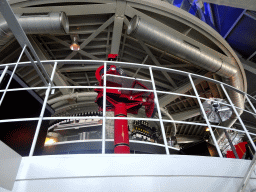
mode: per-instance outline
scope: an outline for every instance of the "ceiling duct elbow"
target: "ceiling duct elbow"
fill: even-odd
[[[69,33],[69,24],[68,19],[65,13],[63,12],[59,12],[57,13],[53,13],[31,14],[26,14],[16,15],[18,21],[26,34],[65,34]],[[12,32],[9,28],[7,23],[4,19],[0,19],[0,48],[10,40],[13,36]]]
[[[245,91],[246,87],[244,83],[242,72],[238,65],[239,64],[232,64],[222,60],[217,52],[210,54],[200,50],[200,49],[185,41],[176,37],[171,33],[153,24],[148,22],[137,16],[134,16],[130,22],[127,32],[128,34],[137,38],[153,46],[166,51],[181,58],[190,62],[195,65],[199,66],[211,72],[213,72],[223,77],[223,81],[228,84],[242,91]],[[244,108],[244,96],[235,91],[229,90],[229,94],[232,101],[237,107]],[[229,127],[232,126],[236,120],[235,114],[232,119],[225,124]],[[243,110],[238,110],[239,114],[241,114]]]

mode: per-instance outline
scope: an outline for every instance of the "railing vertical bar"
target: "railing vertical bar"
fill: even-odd
[[[199,95],[197,91],[194,83],[192,78],[190,74],[188,75],[193,89],[196,95],[200,108],[203,114],[209,129],[215,145],[218,152],[219,156],[223,158],[223,156],[221,152],[215,137],[210,123],[205,112],[201,101],[199,97]]]
[[[33,140],[31,148],[29,155],[29,157],[32,157],[34,153],[35,148],[37,140],[41,126],[44,114],[48,99],[52,84],[50,83],[52,82],[49,82],[48,87],[45,94],[45,97],[41,111],[38,123],[37,125],[35,134]],[[54,65],[51,76],[51,79],[49,80],[53,81],[55,72],[56,71],[57,63],[56,61],[54,64]]]
[[[220,84],[222,88],[222,89],[226,96],[229,102],[232,107],[232,108],[236,115],[246,134],[254,149],[256,152],[256,149],[255,144],[254,144],[252,139],[249,133],[240,117],[235,107],[228,94],[224,86],[222,85],[224,84]]]
[[[1,75],[0,79],[0,83],[1,83],[9,67],[10,66],[6,66]]]
[[[158,95],[157,95],[155,83],[152,70],[152,67],[149,68],[152,83],[153,91],[154,91],[155,99],[157,107],[159,119],[161,127],[161,130],[164,142],[166,153],[167,155],[171,154],[169,152],[169,148],[168,148],[166,136],[163,123],[161,112],[158,99]]]
[[[245,175],[242,182],[240,187],[238,191],[239,192],[243,192],[245,190],[250,178],[254,167],[256,163],[256,156],[254,153],[254,156]],[[252,108],[254,112],[255,114],[256,112],[256,110],[252,103],[246,93],[245,96],[247,100]]]
[[[106,125],[105,127],[106,121],[106,81],[107,77],[106,74],[107,68],[107,64],[108,63],[104,62],[104,74],[103,78],[104,76],[103,89],[103,116],[102,131],[102,154],[105,154],[105,148],[106,132]]]
[[[1,98],[0,105],[0,107],[5,97],[7,90],[9,87],[13,77],[20,61],[23,54],[26,49],[27,46],[25,45],[23,48],[23,49],[17,61],[17,63],[16,63],[12,73],[9,80],[7,85],[5,89]]]
[[[245,95],[247,100],[252,108],[256,116],[256,110],[252,103],[247,95],[248,94]]]

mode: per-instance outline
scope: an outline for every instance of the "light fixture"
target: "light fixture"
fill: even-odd
[[[52,138],[46,137],[45,144],[47,145],[51,144],[56,143],[56,140]]]
[[[74,51],[79,51],[80,49],[80,45],[78,43],[78,39],[79,39],[78,35],[73,35],[71,36],[72,42],[72,43],[70,47],[71,50]]]
[[[207,127],[205,131],[209,132],[211,130]]]

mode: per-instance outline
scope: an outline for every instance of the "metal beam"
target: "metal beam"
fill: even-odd
[[[121,0],[117,0],[116,5],[116,10],[114,24],[112,39],[111,48],[111,54],[118,54],[119,52],[120,43],[124,20],[124,15],[127,3],[126,1]]]
[[[245,60],[250,60],[252,58],[256,55],[256,51],[251,55]]]
[[[177,136],[176,134],[177,143],[180,144],[195,142],[197,142],[203,140],[203,137],[201,136],[188,135],[178,134]]]
[[[37,13],[54,12],[58,12],[62,11],[66,13],[68,16],[79,15],[102,14],[115,13],[115,11],[116,3],[103,3],[105,4],[101,4],[81,5],[77,5],[71,6],[73,5],[65,6],[54,6],[42,7],[38,7],[18,8],[13,8],[14,12],[18,14],[27,13]]]
[[[70,46],[70,44],[58,38],[53,36],[47,35],[47,37],[48,37],[53,40],[54,40],[59,43],[69,48]],[[94,60],[101,60],[97,57],[96,57],[89,53],[82,50],[77,51],[82,55],[90,58]],[[59,68],[63,66],[64,65],[59,64],[58,67]]]
[[[49,60],[50,58],[50,56],[45,52],[43,48],[37,40],[31,36],[28,37],[31,43],[31,44],[34,48],[34,49],[38,56],[40,60]],[[57,70],[56,70],[53,81],[54,82],[56,86],[69,86],[69,85],[59,74]],[[45,65],[45,68],[48,74],[52,74],[51,73],[53,69],[53,65]],[[64,89],[60,89],[61,93],[65,95],[71,93],[71,91],[70,89],[62,88]]]
[[[156,80],[155,81],[156,85],[162,87],[166,89],[170,89],[170,85],[169,87],[167,84],[160,82]],[[149,77],[143,75],[137,74],[136,77],[139,78],[144,79],[148,79],[149,81]],[[132,77],[134,74],[135,73],[127,70],[125,70],[125,72],[128,76]]]
[[[157,66],[161,66],[161,65],[157,59],[155,57],[150,50],[145,44],[145,43],[140,40],[138,40],[140,44],[149,56]],[[177,86],[175,82],[173,80],[169,75],[167,72],[162,72],[163,74],[169,82],[174,88],[177,88]]]
[[[253,10],[255,11],[256,10],[256,6],[255,1],[249,0],[221,0],[203,0],[203,2],[211,3],[220,5],[224,5],[226,6],[240,8],[244,9]]]
[[[244,58],[239,57],[240,60],[244,67],[244,69],[254,74],[256,74],[256,64],[255,63],[248,60],[242,59]]]
[[[65,79],[67,81],[75,86],[82,86],[80,84],[74,81],[68,77],[67,77],[64,75],[60,73],[61,77]],[[60,88],[60,90],[61,90],[61,89]]]
[[[198,108],[194,108],[196,109],[187,110],[183,112],[175,113],[171,114],[172,118],[175,120],[180,121],[185,120],[190,118],[195,117],[199,115],[200,115],[200,109]]]
[[[109,19],[95,31],[80,45],[81,50],[79,52],[88,44],[99,34],[115,20],[115,16],[113,16]],[[75,52],[73,52],[66,57],[65,59],[68,60],[74,57],[77,53],[78,52],[73,51]]]
[[[159,99],[159,103],[161,107],[165,107],[165,106],[179,97],[181,96],[175,95],[166,95],[164,96]],[[175,93],[179,93],[183,94],[190,90],[191,88],[192,90],[192,86],[190,82],[180,87],[173,92]],[[195,85],[196,85],[203,81],[202,79],[197,79],[194,81]]]
[[[243,16],[246,11],[245,9],[239,16],[233,24],[228,31],[224,36],[223,38],[225,39],[230,33],[234,28]]]
[[[106,52],[106,61],[108,59],[108,55],[110,52],[110,44],[109,46],[110,42],[110,25],[107,30],[108,31],[107,34],[107,39]]]
[[[7,23],[13,34],[21,46],[22,47],[23,47],[27,46],[30,50],[35,59],[36,59],[37,63],[36,64],[27,49],[26,48],[25,53],[31,62],[33,66],[42,80],[47,87],[48,85],[48,83],[46,81],[47,78],[48,82],[52,84],[51,80],[49,76],[41,62],[32,46],[27,37],[24,31],[18,22],[17,18],[15,17],[14,13],[11,8],[7,0],[0,0],[0,11],[2,15],[5,19]],[[39,65],[40,69],[38,67]],[[44,77],[43,75],[44,73]]]
[[[10,61],[12,61],[15,57],[16,59],[16,56],[20,54],[21,48],[22,47],[18,47],[16,50],[12,51],[13,52],[9,54],[2,60],[1,60],[0,64],[7,63]]]
[[[48,46],[44,41],[41,36],[38,36],[38,37],[45,47],[50,54],[54,60],[57,60],[55,56],[52,52]]]

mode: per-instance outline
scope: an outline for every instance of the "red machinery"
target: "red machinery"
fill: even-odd
[[[143,106],[145,106],[145,110],[147,117],[152,117],[154,110],[154,96],[153,92],[149,92],[128,90],[110,89],[106,89],[106,111],[114,111],[115,117],[127,117],[127,113],[138,114],[138,110]],[[106,74],[107,74],[106,85],[108,87],[123,87],[128,88],[145,89],[147,90],[152,87],[150,81],[143,84],[138,81],[134,79],[130,78],[126,78],[123,75],[123,71],[115,66],[116,65],[112,65],[107,67]],[[114,128],[114,143],[115,147],[114,149],[114,153],[130,153],[129,140],[128,125],[128,121],[124,119],[115,119]],[[95,102],[99,105],[99,111],[103,111],[103,89],[94,89],[98,94]],[[103,86],[104,65],[97,69],[95,74],[97,79],[99,82],[99,86]],[[144,84],[148,83],[147,88]]]

